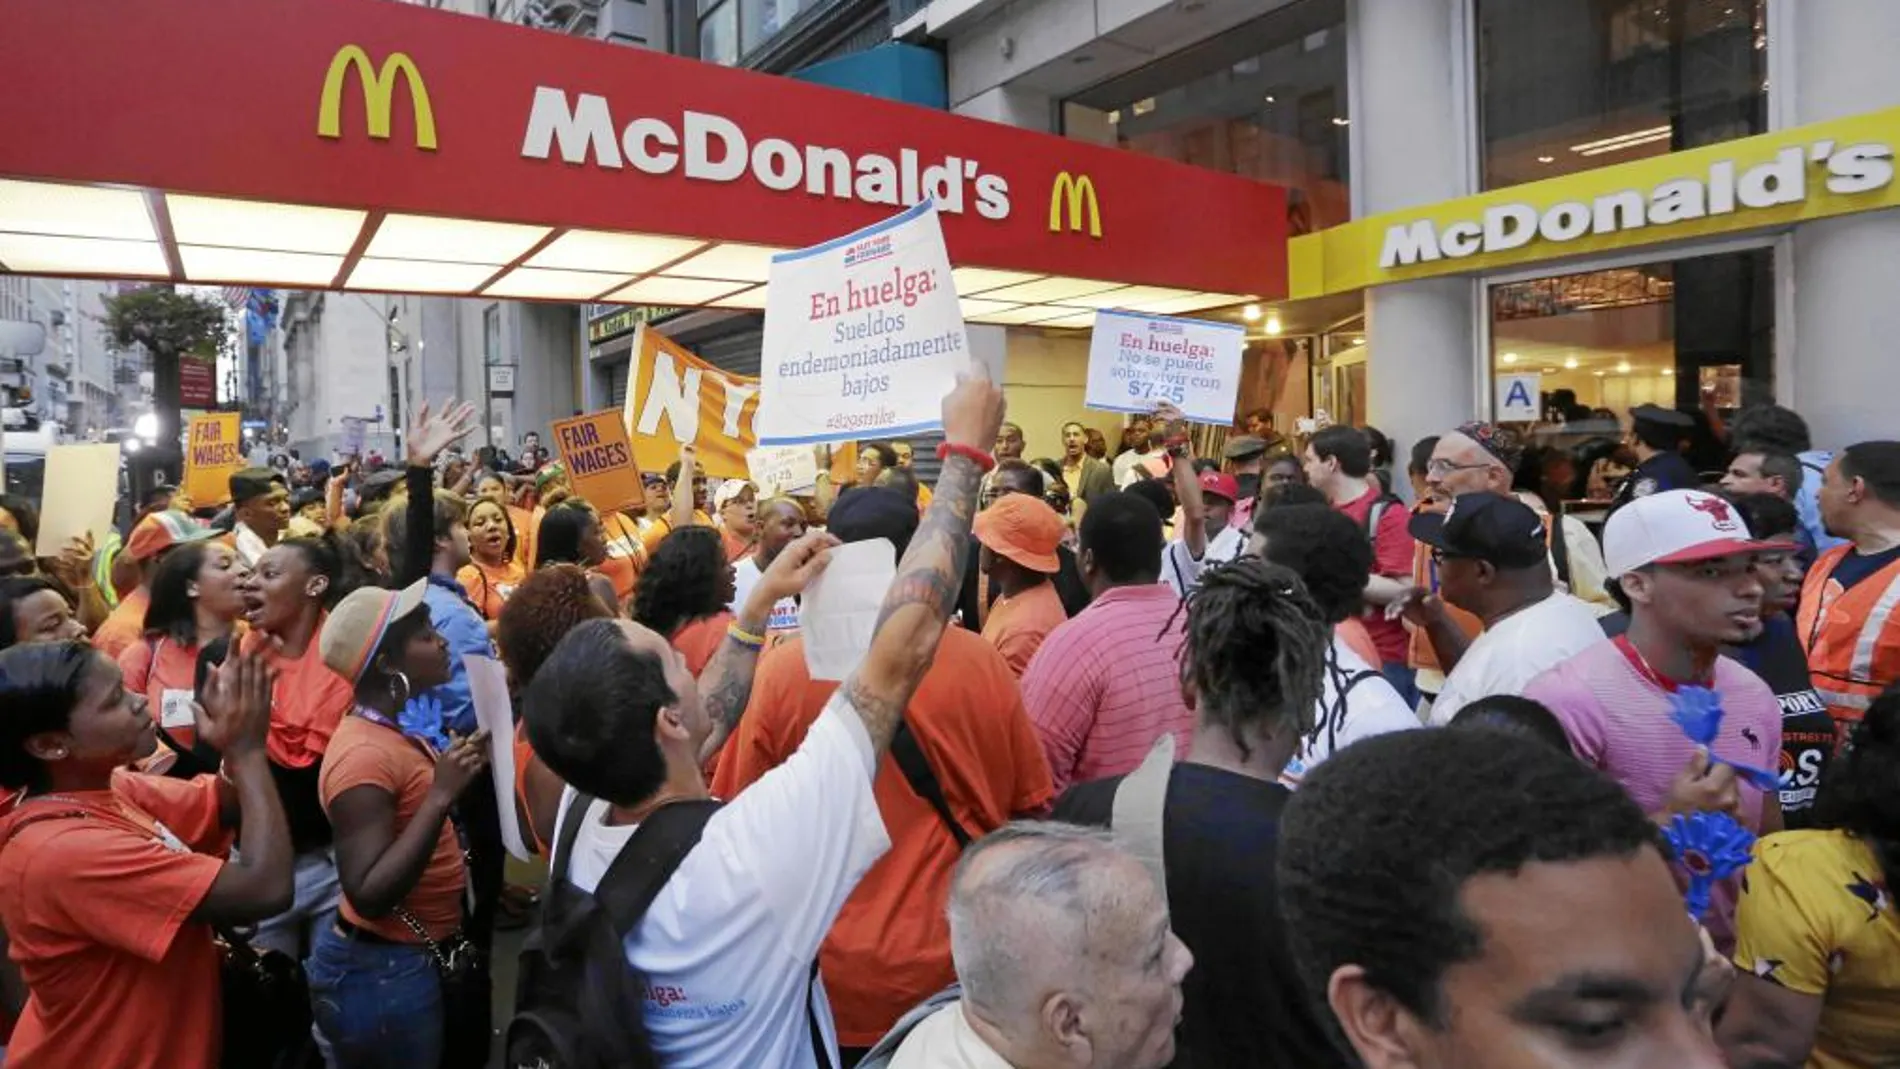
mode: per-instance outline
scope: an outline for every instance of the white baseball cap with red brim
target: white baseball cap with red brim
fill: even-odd
[[[1690,563],[1741,554],[1795,549],[1792,543],[1758,541],[1752,537],[1739,511],[1729,502],[1716,494],[1693,490],[1671,490],[1640,497],[1612,513],[1604,529],[1603,546],[1609,578],[1617,578],[1648,565]]]

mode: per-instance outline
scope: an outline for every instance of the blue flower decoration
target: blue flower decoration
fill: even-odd
[[[1724,813],[1699,812],[1692,815],[1676,815],[1662,832],[1681,866],[1689,875],[1685,900],[1689,914],[1700,922],[1710,910],[1711,891],[1716,883],[1733,875],[1746,866],[1756,837],[1732,817]]]
[[[1670,695],[1671,717],[1693,743],[1706,747],[1711,746],[1719,734],[1725,713],[1718,693],[1712,689],[1698,686],[1680,686]]]
[[[1690,741],[1705,748],[1711,748],[1720,732],[1725,713],[1719,693],[1712,689],[1698,686],[1680,686],[1670,695],[1671,717]],[[1710,754],[1714,763],[1729,765],[1745,781],[1762,791],[1778,790],[1780,781],[1777,773],[1724,759]]]

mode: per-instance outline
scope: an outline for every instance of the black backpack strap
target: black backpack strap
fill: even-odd
[[[819,973],[819,962],[814,958],[809,974],[806,1005],[809,1032],[814,1054],[815,1065],[820,1069],[833,1069],[833,1063],[823,1035],[817,1012],[816,1003],[817,994],[816,985]]]
[[[700,839],[705,825],[721,804],[710,799],[675,802],[661,806],[643,820],[595,888],[594,896],[622,939],[634,930],[655,898]],[[569,837],[564,833],[562,854],[572,847]]]
[[[905,720],[900,720],[891,744],[891,754],[912,790],[932,807],[961,850],[969,845],[974,838],[960,823],[950,808],[940,783],[919,742]]]
[[[550,885],[566,879],[573,847],[588,810],[595,800],[592,796],[576,791],[565,807],[558,821],[560,832],[550,854]]]

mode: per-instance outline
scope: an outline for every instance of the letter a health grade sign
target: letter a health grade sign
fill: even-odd
[[[760,446],[779,446],[924,433],[941,427],[941,402],[969,361],[967,340],[934,201],[926,200],[895,217],[818,246],[774,256],[767,293],[757,431]]]

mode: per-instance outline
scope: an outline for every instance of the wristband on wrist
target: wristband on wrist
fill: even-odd
[[[728,636],[741,645],[756,651],[762,648],[766,640],[764,635],[751,633],[743,629],[738,622],[734,621],[728,626]]]
[[[939,461],[946,460],[952,456],[961,456],[977,465],[982,472],[987,473],[996,468],[997,462],[993,454],[975,447],[947,441],[938,445],[937,454]]]

